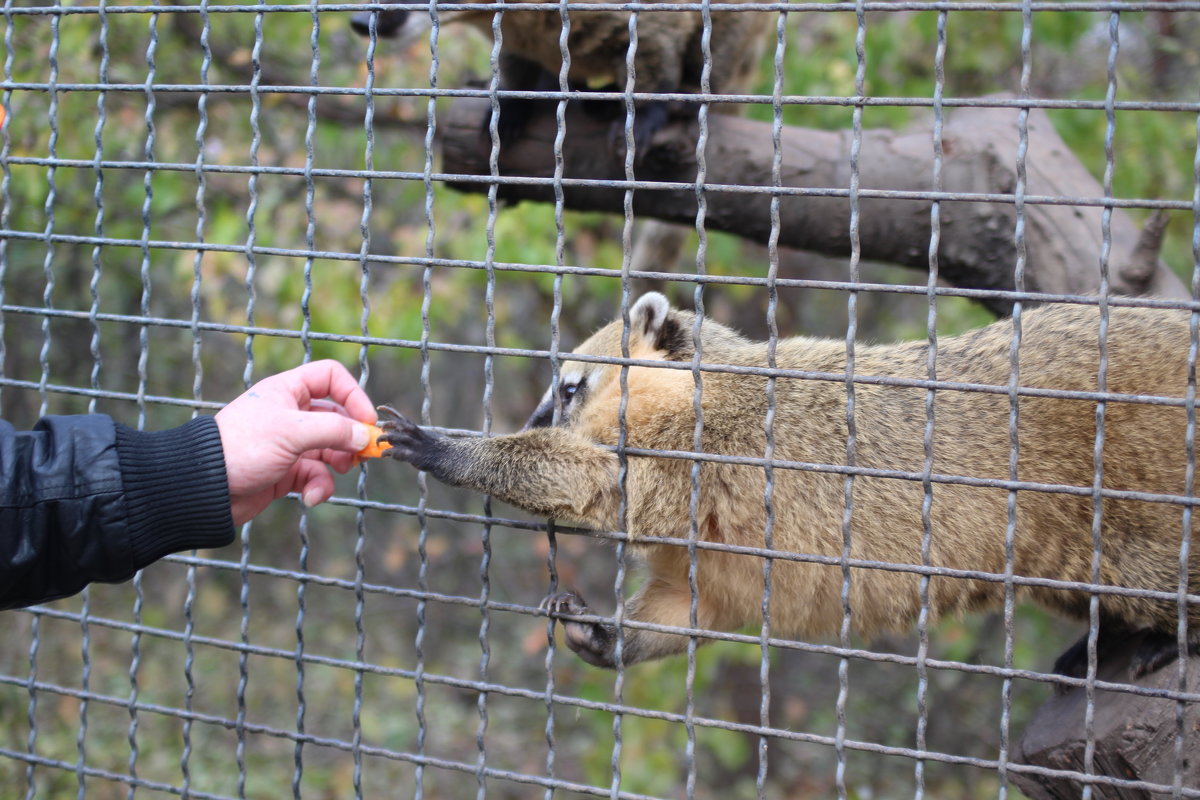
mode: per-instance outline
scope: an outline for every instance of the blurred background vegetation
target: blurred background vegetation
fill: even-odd
[[[368,147],[366,98],[332,92],[317,98],[312,129],[303,92],[261,92],[256,116],[250,83],[307,87],[313,72],[313,13],[211,12],[207,33],[197,13],[122,13],[111,3],[104,14],[4,15],[3,260],[3,377],[0,412],[21,428],[48,413],[99,411],[151,429],[169,426],[238,393],[245,383],[311,358],[333,357],[360,371],[373,398],[416,413],[427,400],[433,425],[513,431],[531,410],[550,374],[545,359],[494,357],[494,390],[485,396],[485,360],[477,353],[430,351],[428,398],[420,386],[423,282],[428,281],[428,337],[434,343],[483,346],[488,340],[487,298],[494,297],[494,339],[501,348],[549,348],[554,275],[480,268],[488,257],[487,200],[424,184],[426,98],[374,97],[373,168],[401,174],[365,180],[328,171],[363,169]],[[244,690],[237,651],[211,641],[193,646],[194,710],[211,718],[191,726],[190,791],[272,798],[287,794],[300,758],[299,793],[311,797],[349,797],[356,783],[353,741],[356,681],[361,681],[361,744],[393,753],[419,753],[459,765],[424,769],[424,796],[453,799],[475,793],[481,741],[489,769],[546,775],[546,623],[541,617],[493,608],[482,628],[479,597],[510,605],[535,606],[551,586],[545,533],[431,517],[396,512],[420,501],[413,470],[381,462],[341,481],[338,501],[303,515],[296,502],[280,503],[243,534],[249,546],[202,554],[221,563],[196,568],[192,636],[237,643],[243,638],[241,558],[248,564]],[[169,561],[145,571],[137,608],[133,586],[96,586],[88,594],[87,648],[79,620],[9,612],[0,659],[2,746],[26,751],[31,646],[38,679],[69,690],[35,692],[36,753],[74,766],[82,743],[88,767],[129,775],[131,655],[136,645],[137,701],[177,709],[189,702],[185,672],[189,566]],[[1197,13],[1129,12],[1121,15],[1118,99],[1194,101],[1200,66]],[[1184,111],[1118,111],[1114,184],[1117,197],[1191,198],[1197,119]],[[1047,11],[1034,14],[1032,92],[1037,98],[1102,99],[1106,88],[1108,13]],[[1020,13],[955,10],[948,17],[947,98],[1017,91],[1020,71]],[[929,672],[928,749],[958,756],[996,759],[1001,741],[1001,681],[951,670]],[[320,87],[430,88],[428,43],[398,48],[381,41],[369,68],[366,43],[350,33],[346,12],[321,12],[317,39]],[[933,92],[936,12],[869,13],[866,41],[868,94],[928,98]],[[855,15],[809,11],[787,17],[785,94],[853,95]],[[845,721],[849,740],[912,748],[917,720],[914,668],[852,659]],[[837,657],[783,649],[770,653],[771,725],[801,734],[836,735]],[[676,798],[684,794],[686,730],[676,722],[627,714],[620,722],[621,790]],[[697,716],[758,724],[760,651],[756,645],[720,644],[699,651],[694,693]],[[554,776],[607,790],[612,780],[614,719],[608,712],[558,704],[554,708]],[[695,731],[698,796],[755,797],[757,737],[701,725]],[[829,745],[776,739],[771,742],[767,797],[824,797],[835,793],[836,753]],[[494,220],[495,262],[555,265],[556,229],[552,207],[502,208]],[[560,534],[555,559],[558,582],[611,609],[616,563],[611,545]],[[562,278],[562,343],[567,349],[618,310],[621,282],[611,275]],[[136,715],[137,776],[181,788],[182,721],[173,715],[144,710]],[[981,664],[1003,664],[1003,625],[995,616],[943,622],[931,636],[930,656]],[[622,261],[620,217],[566,215],[563,263],[614,270]],[[686,710],[686,658],[631,668],[622,684],[625,704],[675,715]],[[909,796],[916,786],[912,759],[849,750],[844,783],[855,798]],[[859,299],[859,331],[868,340],[924,336],[926,299],[865,292]],[[846,295],[834,291],[782,290],[780,332],[845,336]],[[1015,630],[1014,665],[1043,671],[1080,631],[1022,607]],[[441,30],[438,88],[461,87],[488,74],[489,41],[449,24]],[[758,337],[766,334],[765,290],[727,285],[705,290],[709,313]],[[924,767],[925,788],[934,797],[993,797],[1000,787],[996,772],[930,760]],[[1104,169],[1104,112],[1051,111],[1060,134],[1099,178]],[[553,659],[553,690],[589,701],[613,701],[613,675],[588,667],[560,646]],[[409,795],[417,776],[411,759],[366,754],[358,781],[365,796]],[[766,250],[711,233],[706,268],[710,273],[765,276]],[[418,684],[405,672],[418,668],[418,603],[404,592],[366,591],[361,618],[363,674],[345,666],[359,658],[355,582],[439,594],[423,608],[424,734],[419,741]],[[784,252],[780,276],[845,279],[846,262]],[[938,329],[947,334],[985,323],[990,315],[965,300],[938,300]],[[787,106],[788,124],[841,129],[851,125],[849,107]],[[300,747],[277,732],[297,730],[297,615],[302,585],[304,731],[320,739]],[[79,786],[71,769],[38,767],[32,797],[69,797]],[[483,499],[430,483],[426,508],[482,514]],[[1012,736],[1048,693],[1044,685],[1019,681],[1012,685]],[[1190,220],[1175,220],[1164,256],[1190,282]],[[924,111],[872,106],[862,114],[867,127],[903,127]],[[487,682],[521,691],[489,694],[482,727],[478,692],[460,682],[480,680],[481,635],[488,644]],[[867,263],[864,280],[924,285],[925,275]],[[540,788],[496,776],[485,783],[493,797],[535,797]],[[25,791],[26,764],[0,758],[0,786]],[[858,643],[884,653],[916,654],[915,635]],[[120,797],[127,786],[93,776],[85,781],[89,797]],[[312,152],[311,238],[303,169],[309,140]],[[252,729],[239,756],[233,723],[241,712]],[[120,625],[135,620],[168,633],[134,637]],[[300,583],[270,570],[303,571],[333,581]],[[693,284],[666,286],[675,301],[690,307]],[[88,702],[82,736],[80,688],[108,699]],[[86,600],[73,597],[52,607],[76,614]],[[252,164],[293,171],[252,175]],[[759,89],[770,91],[770,52]]]

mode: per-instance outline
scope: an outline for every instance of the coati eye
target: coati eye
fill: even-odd
[[[580,385],[576,383],[564,384],[560,387],[560,393],[564,401],[570,401],[577,393]]]

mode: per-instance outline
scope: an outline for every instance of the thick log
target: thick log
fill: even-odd
[[[1025,205],[1026,287],[1030,291],[1088,295],[1099,291],[1102,207],[1038,203]],[[942,201],[939,262],[941,280],[961,288],[1013,290],[1014,286],[1016,208],[1011,200],[985,201]],[[1012,194],[1017,184],[1018,111],[1006,108],[964,108],[946,114],[942,191],[955,193]],[[929,199],[859,198],[861,257],[927,270],[931,223]],[[880,129],[863,130],[859,161],[860,190],[932,191],[933,153],[931,126],[924,125],[902,132]],[[773,150],[770,124],[719,114],[708,116],[707,184],[770,186]],[[782,134],[783,187],[846,190],[850,183],[851,132],[785,127]],[[605,116],[569,103],[563,152],[565,177],[601,181],[624,180],[623,118]],[[1043,112],[1029,113],[1026,196],[1098,199],[1103,189],[1059,138]],[[1150,248],[1160,237],[1142,237],[1128,214],[1117,208],[1111,220],[1110,290],[1118,294],[1187,297],[1184,286]],[[781,201],[781,246],[838,256],[850,253],[848,197],[788,196]],[[491,144],[485,125],[491,104],[484,98],[461,98],[452,103],[440,119],[444,171],[470,176],[488,176]],[[684,115],[659,130],[636,169],[636,180],[695,183],[697,121]],[[553,177],[554,103],[545,103],[535,110],[520,139],[502,150],[498,163],[501,176]],[[705,225],[766,244],[770,234],[769,195],[708,190]],[[632,198],[635,215],[694,225],[697,206],[695,192],[690,187],[661,190],[637,189]],[[622,213],[625,189],[620,186],[567,186],[563,195],[567,208]],[[554,202],[552,185],[502,184],[497,191],[501,200]],[[487,191],[486,182],[451,183],[464,191]],[[1010,304],[995,299],[987,304],[1001,312]]]
[[[1094,719],[1095,749],[1093,774],[1169,787],[1164,793],[1134,786],[1093,784],[1094,799],[1147,800],[1172,796],[1169,788],[1175,784],[1175,750],[1177,701],[1100,690],[1096,692]],[[1013,762],[1076,772],[1084,772],[1086,692],[1081,687],[1046,701],[1024,731],[1023,737],[1013,756]],[[1138,644],[1137,638],[1110,649],[1098,663],[1098,680],[1157,689],[1178,689],[1178,664],[1172,664],[1139,679],[1130,680],[1128,672],[1129,657]],[[1032,800],[1064,800],[1081,797],[1084,782],[1061,775],[1041,775],[1015,771],[1009,773],[1017,787]],[[1187,704],[1184,718],[1181,775],[1182,788],[1200,790],[1200,708],[1195,704]],[[1187,666],[1186,691],[1195,693],[1200,686],[1200,658],[1191,657]]]

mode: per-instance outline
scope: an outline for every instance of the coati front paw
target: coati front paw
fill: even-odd
[[[391,406],[385,405],[377,407],[382,416],[377,426],[385,433],[378,440],[391,446],[382,454],[406,462],[422,470],[429,470],[435,460],[439,444],[445,437],[427,430],[408,419]]]
[[[616,638],[615,627],[594,622],[588,623],[569,620],[560,620],[568,647],[591,665],[615,669],[616,664],[613,650]],[[590,610],[581,597],[572,592],[560,592],[545,599],[541,605],[553,618],[561,615],[576,616],[590,615]]]

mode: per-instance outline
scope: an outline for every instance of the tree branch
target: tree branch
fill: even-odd
[[[1025,205],[1026,289],[1039,292],[1085,294],[1099,291],[1102,207],[1037,203]],[[1016,208],[1012,199],[1002,198],[987,202],[950,200],[940,203],[940,278],[959,287],[1005,290],[1014,289]],[[1011,195],[1016,187],[1017,113],[1014,109],[966,108],[948,113],[943,136],[943,192]],[[859,200],[861,257],[927,270],[931,223],[931,200],[863,197]],[[932,128],[927,125],[900,132],[883,129],[863,130],[859,162],[860,189],[910,193],[932,191]],[[708,117],[707,184],[770,187],[773,149],[770,124],[714,113]],[[850,185],[851,132],[785,127],[782,134],[783,187],[844,190]],[[574,103],[568,105],[563,158],[567,178],[606,181],[624,180],[623,117],[603,117]],[[1041,110],[1030,112],[1026,196],[1101,199],[1102,188],[1060,139]],[[1139,232],[1126,212],[1116,209],[1111,222],[1110,288],[1113,293],[1187,297],[1184,286],[1151,249],[1153,233],[1139,242]],[[782,198],[780,245],[842,257],[849,253],[849,198],[807,195]],[[485,125],[491,104],[484,98],[457,99],[440,118],[445,172],[473,176],[487,176],[490,142]],[[677,117],[655,134],[651,148],[636,168],[637,180],[695,184],[697,120]],[[554,103],[539,104],[518,141],[501,151],[500,175],[550,178],[553,174]],[[708,190],[706,225],[765,244],[770,234],[769,194]],[[637,189],[633,198],[634,214],[680,223],[694,223],[697,203],[691,186],[664,190]],[[622,213],[624,186],[567,186],[563,195],[568,208]],[[507,184],[498,187],[502,200],[554,202],[551,185]],[[486,192],[486,182],[451,183],[463,191]],[[1008,302],[993,299],[985,304],[1003,313]]]
[[[1175,700],[1096,690],[1093,726],[1095,746],[1092,774],[1172,786],[1175,780],[1175,748],[1177,704]],[[1047,700],[1029,723],[1013,755],[1013,762],[1084,773],[1086,693],[1081,687]],[[1153,673],[1131,681],[1128,671],[1129,660],[1142,638],[1136,636],[1100,653],[1097,680],[1165,690],[1179,690],[1178,663],[1171,663]],[[1014,771],[1009,774],[1020,790],[1034,800],[1053,800],[1080,796],[1084,783],[1068,777]],[[1188,703],[1184,712],[1182,786],[1193,790],[1200,785],[1200,760],[1194,758],[1200,743],[1196,704]],[[1144,789],[1100,784],[1095,786],[1093,797],[1139,800],[1166,795]],[[1191,656],[1188,661],[1186,690],[1194,693],[1200,680],[1200,659]]]

